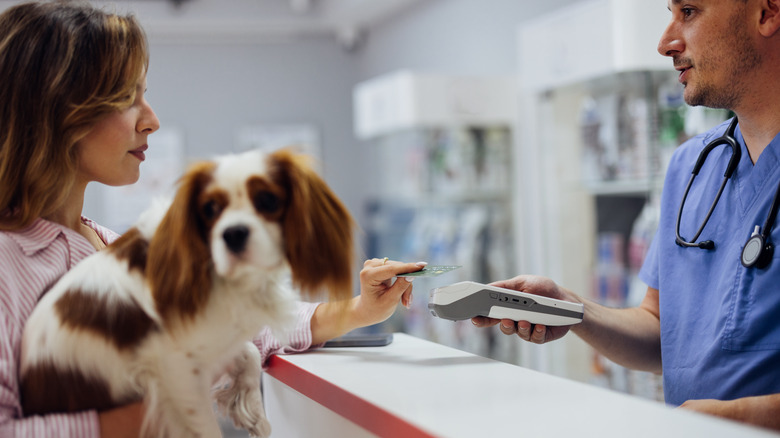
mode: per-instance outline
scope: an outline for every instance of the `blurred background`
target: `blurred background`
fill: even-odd
[[[139,184],[122,188],[89,187],[86,215],[121,233],[155,196],[169,193],[176,179],[190,161],[253,148],[272,149],[292,144],[317,158],[321,174],[350,209],[360,225],[359,260],[375,257],[463,266],[439,277],[417,279],[412,309],[400,308],[391,320],[368,331],[400,331],[504,361],[660,401],[660,376],[626,371],[598,356],[575,336],[544,346],[531,346],[492,330],[475,330],[468,321],[454,323],[432,317],[426,309],[429,289],[463,280],[489,282],[528,272],[548,276],[569,288],[611,306],[635,305],[647,289],[635,278],[658,221],[657,200],[667,159],[678,143],[726,118],[722,112],[686,107],[670,60],[656,53],[656,45],[670,15],[665,0],[146,0],[138,1],[93,1],[108,8],[134,12],[148,33],[151,49],[147,96],[163,125],[152,137]],[[0,1],[0,9],[17,2]]]

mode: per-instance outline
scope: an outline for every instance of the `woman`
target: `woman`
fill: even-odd
[[[81,215],[86,187],[91,181],[114,186],[136,183],[149,136],[159,128],[159,121],[144,96],[148,63],[147,40],[135,17],[107,13],[83,3],[47,2],[19,4],[0,14],[0,212],[0,437],[59,437],[138,436],[144,408],[138,403],[102,412],[87,412],[25,418],[20,406],[17,372],[23,326],[38,299],[57,279],[78,262],[117,238],[116,234]],[[392,314],[399,300],[408,307],[412,289],[409,281],[388,282],[395,274],[419,270],[422,265],[374,260],[366,261],[360,277],[362,294],[352,299],[345,317],[338,316],[340,306],[301,303],[297,326],[290,345],[283,347],[266,332],[254,340],[265,357],[280,351],[302,351],[355,328],[381,322]]]

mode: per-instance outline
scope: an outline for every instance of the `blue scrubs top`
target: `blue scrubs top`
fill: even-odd
[[[675,150],[664,184],[659,227],[639,276],[648,285],[659,290],[662,356],[665,399],[668,404],[678,405],[689,399],[713,399],[728,400],[748,396],[780,393],[780,248],[775,249],[773,258],[766,269],[744,268],[740,260],[742,248],[757,225],[764,226],[780,178],[780,135],[763,151],[755,165],[751,161],[738,126],[735,135],[742,150],[741,160],[703,232],[697,241],[714,240],[715,249],[685,248],[675,244],[675,228],[679,206],[694,164],[705,145],[725,132],[729,121],[704,134],[691,139]],[[696,233],[714,199],[731,155],[731,149],[724,145],[712,150],[695,180],[686,201],[681,222],[680,235],[688,240]],[[776,246],[780,246],[780,225],[774,223],[770,239]]]

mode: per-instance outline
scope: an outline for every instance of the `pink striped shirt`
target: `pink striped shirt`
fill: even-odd
[[[70,414],[58,414],[25,417],[21,409],[18,381],[18,371],[23,327],[38,300],[61,276],[82,259],[96,251],[88,240],[73,230],[39,218],[29,228],[16,232],[0,231],[0,438],[38,437],[43,438],[88,438],[100,436],[97,412],[93,411]],[[311,347],[310,321],[317,304],[301,303],[295,329],[291,335],[287,346],[283,346],[266,329],[254,340],[265,361],[271,354],[299,352]],[[117,234],[83,217],[84,223],[94,229],[104,242],[110,243],[117,238]]]

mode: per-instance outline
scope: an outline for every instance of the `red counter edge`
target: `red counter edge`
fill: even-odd
[[[268,367],[265,371],[271,376],[293,389],[348,420],[381,437],[435,438],[436,436],[429,433],[372,403],[345,390],[301,368],[279,356],[270,357]]]

